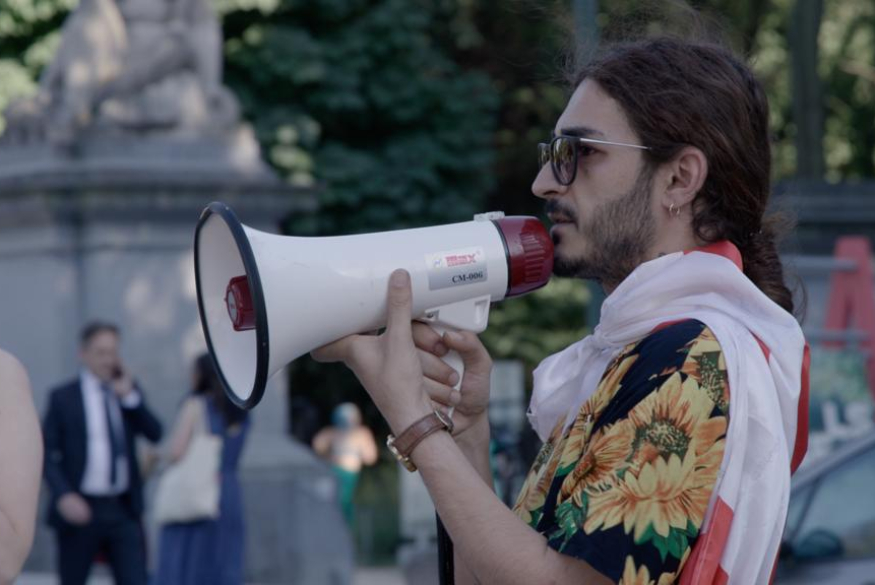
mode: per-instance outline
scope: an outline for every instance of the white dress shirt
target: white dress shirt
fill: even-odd
[[[129,488],[129,470],[125,448],[115,462],[116,468],[116,485],[110,485],[110,469],[112,454],[112,448],[104,403],[104,391],[98,378],[86,368],[82,368],[80,377],[87,433],[87,453],[85,470],[80,488],[82,494],[93,496],[112,496],[124,493]],[[121,408],[136,408],[140,402],[140,395],[135,391],[120,401],[114,392],[109,392],[110,415],[119,432],[124,438],[124,430]]]

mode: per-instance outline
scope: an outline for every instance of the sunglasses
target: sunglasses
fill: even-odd
[[[550,162],[552,171],[557,182],[563,186],[567,186],[573,183],[576,177],[579,156],[589,154],[591,150],[587,145],[592,144],[628,147],[643,150],[651,150],[646,146],[565,135],[557,135],[548,143],[538,143],[539,169]]]

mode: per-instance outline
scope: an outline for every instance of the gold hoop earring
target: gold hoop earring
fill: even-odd
[[[676,207],[674,203],[671,203],[669,208],[669,212],[671,216],[676,218],[680,217],[681,210],[680,206]]]

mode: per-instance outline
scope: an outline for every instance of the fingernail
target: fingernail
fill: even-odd
[[[449,339],[451,341],[457,342],[461,341],[462,337],[461,336],[458,332],[450,331],[446,331],[444,334],[445,338]]]
[[[461,401],[461,396],[460,392],[454,390],[454,391],[451,392],[449,399],[450,403],[455,406],[459,404]]]
[[[390,282],[391,286],[401,288],[407,285],[409,277],[408,273],[404,270],[397,270],[391,274]]]
[[[438,356],[442,356],[446,354],[449,350],[446,345],[441,342],[437,342],[434,347],[434,351]]]
[[[455,386],[459,381],[459,376],[458,372],[453,371],[448,378],[449,383],[451,386]]]

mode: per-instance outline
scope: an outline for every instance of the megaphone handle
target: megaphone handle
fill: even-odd
[[[459,353],[454,350],[449,350],[447,354],[442,357],[442,360],[455,370],[458,374],[459,380],[454,387],[455,390],[459,391],[464,373],[464,363]],[[439,325],[432,325],[433,329],[442,337],[446,331],[447,331],[452,329]],[[448,416],[452,419],[455,407],[450,407],[448,411]]]

